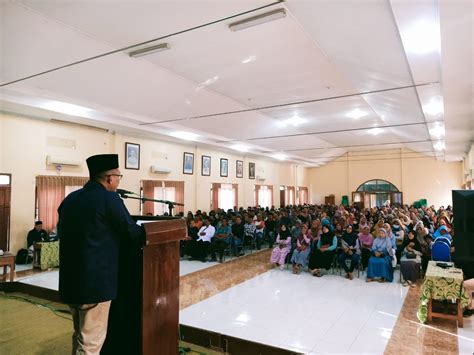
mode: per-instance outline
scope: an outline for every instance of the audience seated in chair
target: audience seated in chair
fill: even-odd
[[[221,223],[218,227],[215,234],[214,238],[212,238],[211,247],[210,252],[211,250],[211,260],[216,262],[216,251],[219,255],[219,262],[223,263],[224,250],[228,247],[229,243],[229,239],[231,235],[232,230],[228,223],[228,218],[223,218]]]
[[[36,221],[33,229],[28,232],[27,239],[27,246],[29,251],[29,255],[32,256],[33,254],[34,248],[34,244],[40,242],[49,241],[49,236],[47,232],[43,229],[43,225],[42,221]]]
[[[320,239],[317,241],[316,246],[313,250],[310,255],[309,263],[308,267],[310,272],[313,276],[322,277],[321,269],[329,270],[332,264],[334,257],[335,251],[337,247],[337,238],[332,231],[328,220],[325,220],[326,224],[323,221],[322,233]]]
[[[312,240],[308,230],[308,226],[304,224],[301,230],[301,234],[296,241],[296,246],[291,257],[291,261],[293,269],[293,274],[298,274],[308,265],[308,261],[311,249],[310,248]]]
[[[361,248],[360,247],[360,242],[357,235],[353,230],[352,225],[348,225],[343,235],[342,234],[341,247],[339,252],[338,259],[340,264],[346,272],[346,277],[350,280],[354,279],[352,273],[355,267],[359,265],[360,259]],[[345,260],[350,260],[350,266],[348,267]]]
[[[400,271],[402,275],[404,280],[403,285],[405,286],[409,285],[414,287],[416,282],[420,277],[421,255],[422,257],[421,247],[415,235],[417,233],[411,229],[403,242],[402,247],[403,248],[402,255],[400,261]]]
[[[358,238],[360,242],[361,250],[362,267],[365,269],[368,265],[369,259],[371,257],[372,253],[372,247],[374,240],[373,236],[369,233],[370,228],[368,224],[363,224],[365,225],[358,227],[361,228],[361,232],[358,234]]]
[[[282,271],[285,265],[286,257],[291,249],[291,237],[290,232],[286,225],[282,224],[279,231],[276,241],[277,246],[272,250],[271,258],[270,260],[274,267],[279,266]]]
[[[372,247],[372,255],[369,260],[367,271],[367,282],[370,282],[374,280],[374,278],[379,278],[379,282],[389,281],[390,283],[393,279],[393,274],[392,261],[393,251],[392,244],[391,240],[387,238],[385,228],[380,228],[378,232],[378,237],[374,241]]]
[[[211,241],[215,234],[215,229],[210,223],[210,219],[205,217],[204,221],[204,225],[199,229],[198,235],[198,239],[196,241],[192,241],[189,250],[189,254],[192,258],[200,260],[205,262],[208,254]]]

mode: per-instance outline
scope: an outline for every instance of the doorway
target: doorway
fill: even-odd
[[[0,174],[0,249],[5,250],[3,251],[9,250],[9,243],[10,221],[10,213],[11,191],[11,174]]]

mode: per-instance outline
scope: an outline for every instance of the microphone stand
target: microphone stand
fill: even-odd
[[[171,201],[165,200],[153,199],[145,197],[142,197],[130,196],[126,194],[119,194],[122,198],[127,199],[133,199],[140,200],[142,204],[146,202],[154,202],[163,203],[168,205],[169,213],[170,216],[173,216],[173,210],[175,206],[184,206],[184,204],[179,203]]]

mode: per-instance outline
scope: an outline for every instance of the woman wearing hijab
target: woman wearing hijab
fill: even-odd
[[[322,268],[329,270],[333,261],[336,248],[337,248],[337,238],[331,230],[330,225],[326,223],[323,223],[322,233],[320,238],[317,242],[316,246],[310,256],[309,265],[308,267],[313,276],[322,277],[320,270]]]
[[[369,232],[370,229],[368,225],[365,225],[361,230],[361,231],[358,235],[359,243],[360,241],[362,264],[363,268],[367,268],[369,259],[371,256],[372,252],[371,252],[374,239],[372,235]]]
[[[338,257],[339,262],[342,266],[346,272],[346,276],[349,280],[353,279],[352,273],[354,269],[359,263],[361,250],[360,249],[360,243],[357,234],[353,232],[353,228],[352,225],[348,225],[342,237],[341,242],[341,248]],[[351,260],[349,268],[346,263],[347,259]]]
[[[292,255],[291,260],[293,267],[293,274],[299,274],[303,268],[307,266],[309,254],[310,254],[310,249],[311,239],[309,235],[307,225],[303,225],[301,235],[297,238],[296,247]]]
[[[403,253],[400,262],[400,269],[404,280],[403,285],[405,286],[409,285],[413,287],[417,280],[420,276],[420,272],[421,257],[422,253],[421,251],[421,247],[416,237],[416,232],[411,229],[408,234],[402,245]]]
[[[276,241],[277,246],[272,250],[271,260],[270,260],[274,267],[279,266],[281,271],[284,269],[285,262],[287,254],[290,252],[291,246],[291,236],[290,232],[285,224],[281,224],[279,232]]]
[[[384,228],[380,228],[378,237],[374,241],[372,247],[372,256],[370,257],[367,272],[367,282],[370,282],[374,280],[374,278],[379,278],[379,282],[387,281],[391,282],[393,279],[392,258],[393,252],[391,241],[386,237],[386,232]]]
[[[421,248],[422,256],[422,267],[423,271],[427,271],[426,270],[428,263],[431,258],[431,247],[432,239],[429,234],[428,230],[420,220],[415,226],[416,238]]]

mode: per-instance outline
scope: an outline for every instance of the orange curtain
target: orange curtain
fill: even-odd
[[[255,185],[255,206],[258,206],[259,202],[259,197],[260,185]]]
[[[294,205],[296,204],[295,187],[293,186],[287,186],[287,191],[288,197],[286,201],[289,204]],[[292,196],[293,197],[291,201],[290,200],[290,196]],[[292,193],[289,192],[291,191]]]
[[[153,199],[155,197],[154,194],[154,188],[157,187],[162,187],[162,181],[160,180],[142,180],[143,197],[149,198]],[[154,216],[155,214],[154,207],[154,203],[150,201],[143,203],[142,215],[146,215],[150,213]]]
[[[270,194],[270,209],[273,205],[273,185],[267,185],[268,190],[269,188]]]
[[[308,202],[308,187],[299,187],[299,189],[300,195],[299,193],[300,198],[299,203],[302,204],[307,204]]]
[[[238,207],[238,184],[232,184],[232,187],[234,191],[234,201],[235,207],[239,208]]]
[[[56,226],[58,221],[58,215],[57,210],[65,196],[65,192],[66,186],[83,186],[90,179],[86,177],[56,176],[37,176],[36,179],[38,212],[38,219],[42,221],[45,230],[49,232],[53,230]]]
[[[175,190],[175,202],[182,204],[184,204],[184,181],[164,181],[165,188],[167,187],[174,188]],[[176,206],[174,210],[174,214],[184,212],[184,206]]]
[[[212,192],[211,209],[213,210],[217,210],[218,208],[218,203],[219,189],[221,188],[221,184],[219,183],[212,183]]]

